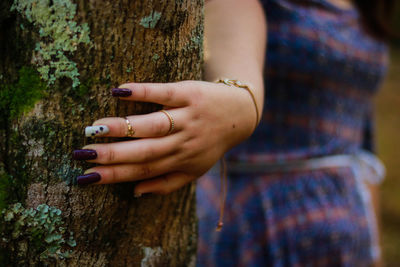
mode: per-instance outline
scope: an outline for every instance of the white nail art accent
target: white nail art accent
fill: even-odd
[[[95,126],[89,126],[85,128],[85,133],[86,137],[90,137],[99,136],[109,133],[109,128],[105,125],[99,125]]]

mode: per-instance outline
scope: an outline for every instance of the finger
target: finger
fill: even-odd
[[[137,163],[153,161],[164,156],[171,154],[177,151],[179,147],[180,139],[174,135],[172,135],[164,138],[146,139],[135,140],[119,142],[99,144],[92,144],[84,147],[83,150],[88,151],[94,151],[96,155],[88,159],[90,162],[108,165],[124,163]]]
[[[87,170],[84,175],[77,178],[79,184],[83,184],[82,182],[84,178],[96,175],[101,178],[95,184],[109,184],[134,181],[146,179],[158,176],[171,171],[172,161],[173,159],[169,158],[144,164],[124,164],[104,166],[98,166]]]
[[[172,119],[162,112],[154,112],[149,114],[129,116],[127,118],[134,131],[133,137],[159,137],[176,132],[182,129],[182,125],[181,122],[185,121],[185,115],[178,109],[172,109],[168,111]],[[128,132],[128,125],[125,118],[114,117],[100,119],[94,122],[92,126],[86,127],[85,132],[90,136],[93,132],[96,136],[111,137],[126,137]],[[106,134],[99,134],[95,132],[102,126],[106,126],[108,130]]]
[[[167,174],[156,178],[140,182],[135,186],[134,195],[138,197],[145,193],[168,194],[177,190],[195,179],[195,177],[187,174],[178,172]]]
[[[123,100],[132,100],[137,101],[157,103],[163,105],[173,107],[180,107],[188,105],[188,95],[187,91],[185,87],[188,83],[179,82],[175,83],[128,83],[120,85],[119,88],[112,89],[113,96],[122,97],[123,94]]]

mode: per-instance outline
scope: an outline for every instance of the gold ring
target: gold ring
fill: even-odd
[[[127,137],[134,137],[135,131],[130,123],[130,122],[126,116],[125,119],[127,126],[128,130],[127,128]]]
[[[170,126],[169,130],[167,134],[168,135],[174,131],[174,127],[175,125],[174,120],[170,113],[165,110],[160,110],[160,112],[164,113],[168,118],[170,122]]]

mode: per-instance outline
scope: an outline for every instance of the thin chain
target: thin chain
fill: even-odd
[[[227,188],[227,181],[226,166],[226,162],[224,157],[222,157],[222,158],[220,161],[220,165],[221,165],[220,169],[221,193],[220,200],[221,204],[220,209],[220,215],[216,230],[218,232],[222,230],[223,224],[224,209],[226,200]]]
[[[220,211],[220,215],[218,223],[216,229],[216,231],[221,231],[223,226],[223,222],[224,210],[226,200],[227,190],[227,181],[226,166],[226,162],[224,156],[220,161],[220,165],[221,165],[220,169],[221,191],[220,200],[221,204]],[[244,84],[237,80],[227,79],[220,79],[214,82],[219,83],[224,83],[224,84],[229,86],[233,86],[247,90],[251,96],[252,99],[256,110],[256,122],[254,130],[257,126],[259,121],[259,111],[257,103],[254,95],[252,91],[248,85]]]

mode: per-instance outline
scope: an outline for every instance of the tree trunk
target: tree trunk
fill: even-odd
[[[128,103],[111,98],[110,89],[124,82],[167,82],[201,78],[203,23],[203,0],[182,0],[178,1],[76,0],[75,5],[69,0],[15,0],[11,11],[12,1],[1,1],[0,9],[0,207],[3,211],[1,218],[0,262],[7,266],[14,265],[117,266],[186,266],[194,264],[196,247],[195,187],[193,183],[167,196],[146,195],[138,199],[133,198],[134,182],[116,185],[77,187],[75,180],[90,164],[71,161],[71,151],[90,143],[105,141],[85,138],[82,130],[100,117],[148,113],[161,108],[157,105],[140,103]],[[23,205],[11,205],[18,202]]]

